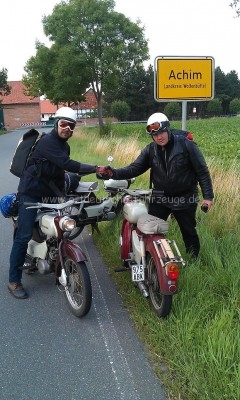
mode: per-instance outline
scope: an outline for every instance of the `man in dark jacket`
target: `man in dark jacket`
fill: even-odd
[[[204,158],[196,143],[180,134],[176,135],[172,133],[168,119],[163,113],[155,113],[149,117],[147,124],[147,133],[152,136],[153,141],[143,149],[141,153],[134,162],[124,168],[114,169],[108,167],[108,177],[115,179],[127,179],[138,176],[150,169],[151,181],[153,188],[149,206],[149,213],[162,219],[166,220],[170,214],[173,214],[180,228],[182,235],[186,250],[193,258],[197,258],[200,250],[200,243],[196,228],[196,211],[199,200],[198,193],[198,183],[200,186],[203,198],[202,202],[205,206],[208,212],[212,205],[214,197],[212,183],[209,171]]]
[[[20,179],[18,190],[20,196],[18,220],[18,229],[15,237],[10,256],[9,282],[8,289],[13,296],[18,299],[23,299],[28,297],[28,295],[23,287],[21,282],[22,276],[22,268],[24,264],[28,243],[31,238],[35,219],[37,213],[37,209],[26,209],[23,202],[59,202],[59,197],[63,196],[65,191],[65,170],[73,173],[88,174],[99,172],[100,167],[95,165],[85,164],[70,159],[70,148],[67,142],[73,133],[76,123],[75,111],[68,107],[62,107],[56,112],[54,122],[54,128],[50,133],[43,136],[37,144]],[[100,169],[104,172],[104,166]]]

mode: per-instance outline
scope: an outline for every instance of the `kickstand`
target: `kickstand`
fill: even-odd
[[[99,231],[98,224],[97,223],[93,223],[92,225],[91,223],[92,230],[92,234],[93,234],[95,230],[99,235],[100,233],[100,229]]]

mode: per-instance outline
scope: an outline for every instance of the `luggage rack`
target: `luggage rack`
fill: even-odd
[[[159,239],[155,241],[153,241],[154,246],[163,267],[165,263],[170,261],[172,262],[181,263],[183,267],[184,265],[185,267],[186,263],[182,257],[175,240],[163,239]],[[164,258],[160,256],[158,245],[160,246],[162,251],[164,255]],[[174,255],[174,252],[176,252],[177,256]]]

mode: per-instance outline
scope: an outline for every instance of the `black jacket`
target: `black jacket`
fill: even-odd
[[[194,202],[198,201],[197,195],[198,191],[198,184],[200,185],[202,193],[204,199],[212,200],[214,196],[210,174],[202,153],[194,141],[189,140],[182,136],[177,136],[170,134],[171,139],[167,145],[163,148],[154,142],[152,142],[143,149],[135,161],[126,167],[118,169],[114,169],[114,173],[113,178],[120,179],[125,179],[139,176],[149,169],[151,170],[150,174],[153,187],[153,197],[165,199],[163,204],[172,207],[175,203],[179,209],[179,201],[174,201],[181,196],[184,199],[180,207],[188,207],[193,201],[193,195],[195,198]]]
[[[29,160],[28,164],[19,182],[18,191],[21,194],[25,194],[43,197],[44,196],[54,196],[56,194],[50,186],[45,182],[53,181],[59,190],[64,194],[65,186],[64,171],[86,174],[94,173],[96,169],[96,165],[84,164],[70,159],[70,147],[66,140],[60,138],[54,128],[50,133],[43,136],[39,141]]]

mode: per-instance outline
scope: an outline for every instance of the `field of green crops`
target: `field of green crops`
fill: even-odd
[[[207,214],[197,211],[198,229],[201,242],[201,255],[198,261],[193,262],[187,258],[176,221],[171,220],[168,238],[174,238],[187,262],[187,267],[181,270],[180,291],[174,298],[172,313],[168,319],[159,319],[150,311],[147,300],[142,298],[140,294],[131,283],[128,275],[114,273],[114,268],[121,265],[119,257],[119,235],[121,223],[120,217],[113,221],[99,224],[101,235],[94,234],[95,241],[107,264],[112,277],[146,348],[154,368],[165,388],[169,400],[240,400],[240,264],[239,259],[240,219],[240,119],[239,117],[187,121],[187,129],[194,133],[194,137],[206,158],[212,177],[215,194],[215,201],[211,212]],[[111,138],[98,138],[98,127],[80,129],[72,140],[73,156],[84,162],[106,164],[108,154],[114,155],[114,167],[123,166],[131,162],[151,139],[145,132],[145,124],[113,124],[111,128]],[[135,187],[148,188],[148,173],[136,179]],[[175,128],[181,128],[181,121],[170,123]]]

